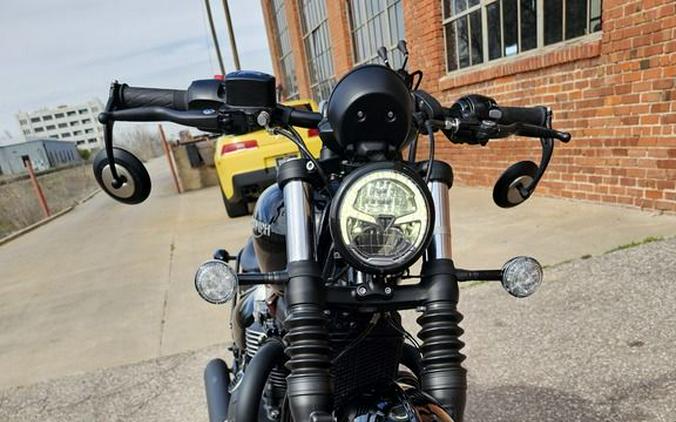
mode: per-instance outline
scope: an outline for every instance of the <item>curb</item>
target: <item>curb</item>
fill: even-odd
[[[80,205],[88,201],[101,191],[101,189],[97,188],[85,197],[79,201],[78,200],[77,205]]]
[[[72,206],[62,210],[57,213],[50,216],[31,225],[17,231],[3,238],[0,238],[0,246],[25,234],[32,231],[53,220],[73,210],[76,206]]]
[[[96,194],[100,192],[100,189],[96,189],[79,201],[74,205],[66,208],[54,214],[47,218],[41,220],[33,224],[28,226],[0,239],[0,246],[11,241],[42,226],[71,211],[77,206],[83,204],[93,198]]]

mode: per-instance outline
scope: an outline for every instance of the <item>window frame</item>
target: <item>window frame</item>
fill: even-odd
[[[347,13],[353,57],[355,58],[353,65],[358,65],[377,62],[378,60],[377,50],[381,45],[375,46],[376,50],[374,50],[370,56],[361,60],[357,60],[359,48],[357,44],[356,32],[364,27],[365,38],[368,38],[367,46],[371,47],[371,33],[368,29],[368,23],[376,19],[380,19],[383,14],[385,23],[383,29],[390,44],[384,45],[389,52],[397,51],[397,45],[399,41],[406,38],[406,34],[404,11],[404,0],[380,0],[379,3],[385,7],[381,9],[375,15],[367,16],[367,4],[368,0],[359,1],[359,13],[366,18],[360,26],[355,28],[353,4],[355,0],[347,0]],[[392,30],[389,15],[391,9],[394,9],[397,4],[401,7],[403,21],[402,26],[404,32],[398,40],[390,40]],[[403,62],[403,57],[400,57],[400,61]],[[394,63],[391,63],[395,68]],[[391,60],[393,62],[397,60]]]
[[[275,43],[278,50],[275,59],[282,73],[283,89],[284,89],[283,96],[284,100],[290,100],[299,99],[300,95],[300,89],[297,76],[297,67],[293,51],[289,22],[286,14],[289,0],[270,0],[268,4],[272,23],[276,38]],[[282,34],[277,17],[280,12],[284,17],[285,28],[286,36],[289,41],[289,51],[283,52]],[[288,74],[288,70],[285,64],[288,59],[291,64],[292,74]],[[293,84],[293,92],[288,85],[291,80]],[[279,1],[280,6],[276,7],[276,1]]]
[[[566,0],[562,0],[561,33],[562,40],[545,45],[544,12],[544,4],[546,0],[536,0],[536,46],[528,50],[522,51],[521,10],[521,0],[516,0],[517,30],[517,40],[518,50],[516,54],[506,56],[504,49],[504,14],[502,0],[479,0],[477,5],[469,6],[463,11],[444,18],[445,0],[440,0],[442,29],[444,46],[444,75],[450,75],[499,63],[505,60],[511,60],[520,58],[527,54],[591,37],[603,31],[603,0],[599,0],[599,12],[598,21],[601,26],[599,30],[592,32],[592,26],[591,9],[593,0],[586,0],[586,33],[575,37],[566,39]],[[476,11],[480,11],[481,31],[482,61],[476,64],[472,63],[471,43],[468,39],[468,57],[470,64],[464,67],[460,67],[458,53],[458,36],[455,37],[456,66],[455,70],[449,70],[448,59],[447,25],[453,25],[454,21],[467,17],[468,26],[466,31],[471,35],[471,25],[469,15]],[[500,46],[501,56],[491,60],[489,47],[487,7],[499,2],[500,36]],[[450,5],[453,0],[448,0]]]
[[[335,67],[333,61],[331,39],[330,29],[328,21],[327,5],[327,0],[298,0],[298,11],[300,23],[301,35],[305,56],[305,64],[308,74],[308,79],[310,91],[314,99],[318,102],[322,100],[327,100],[335,84]],[[315,57],[311,56],[308,46],[308,40],[315,32],[319,31],[322,25],[326,25],[327,37],[327,42],[328,48],[319,55]],[[306,27],[306,18],[306,12],[311,13],[316,12],[305,6],[314,1],[315,2],[322,2],[324,14],[311,28]],[[331,76],[327,76],[321,80],[319,74],[315,81],[315,74],[313,70],[313,66],[317,66],[317,58],[325,54],[328,58],[329,72]],[[328,90],[324,91],[328,85]],[[319,94],[327,94],[325,96]],[[308,18],[307,21],[312,21]]]

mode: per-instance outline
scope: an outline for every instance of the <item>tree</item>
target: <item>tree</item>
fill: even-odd
[[[116,138],[116,145],[118,145],[129,150],[141,159],[145,161],[163,154],[160,138],[158,133],[152,133],[147,127],[141,126],[136,126],[119,134]]]
[[[90,159],[91,155],[91,151],[89,150],[82,149],[78,149],[79,154],[82,159],[86,161],[87,161]]]

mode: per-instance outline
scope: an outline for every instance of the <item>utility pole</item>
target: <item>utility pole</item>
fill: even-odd
[[[209,0],[204,0],[206,10],[213,41],[217,56],[220,68],[221,74],[225,75],[225,69],[217,37],[217,33],[215,28]]]
[[[228,0],[222,0],[226,21],[230,44],[233,56],[233,60],[234,64],[236,70],[241,70],[237,46],[233,30]]]

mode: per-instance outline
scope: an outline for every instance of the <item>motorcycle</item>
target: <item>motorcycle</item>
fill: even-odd
[[[391,69],[385,48],[378,51],[385,64],[367,64],[353,68],[336,85],[320,113],[290,108],[277,103],[275,77],[257,71],[236,71],[222,79],[195,80],[187,90],[139,88],[113,82],[106,108],[98,118],[105,127],[105,147],[93,161],[94,174],[102,189],[119,202],[136,205],[150,196],[151,180],[141,161],[126,150],[113,146],[113,126],[116,121],[138,122],[167,121],[219,134],[242,134],[263,128],[286,138],[298,147],[300,157],[279,164],[276,183],[263,192],[255,205],[251,238],[236,256],[220,249],[198,269],[194,280],[197,293],[210,304],[231,303],[232,365],[216,358],[207,364],[204,375],[209,421],[463,421],[467,384],[460,324],[462,317],[457,307],[460,283],[473,280],[498,281],[509,294],[519,298],[530,296],[543,281],[542,267],[533,257],[511,258],[500,270],[469,270],[456,267],[452,258],[449,192],[454,180],[450,164],[435,159],[435,133],[441,132],[451,142],[485,146],[490,140],[516,135],[540,139],[542,149],[541,162],[521,161],[507,168],[493,188],[493,201],[504,209],[521,204],[533,194],[550,161],[556,141],[569,142],[570,134],[552,129],[552,111],[546,107],[505,107],[482,95],[466,95],[447,108],[420,87],[424,73],[407,71],[408,52],[404,40],[397,47],[406,59],[400,69]],[[324,146],[318,160],[309,153],[295,127],[317,129]],[[400,310],[417,310],[418,341],[402,326]],[[428,139],[427,160],[415,161],[420,137]],[[422,261],[420,274],[412,274],[413,264]]]

